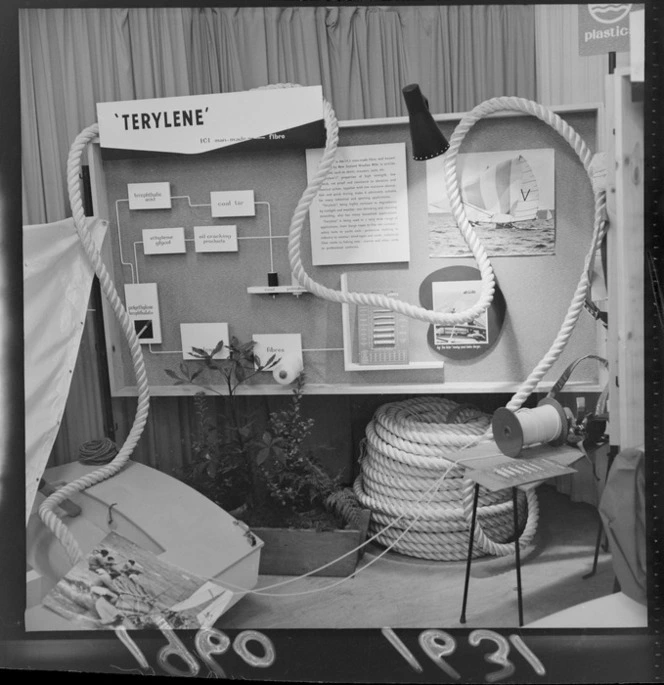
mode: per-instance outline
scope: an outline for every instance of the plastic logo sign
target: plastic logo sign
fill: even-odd
[[[629,16],[631,11],[642,8],[644,4],[628,3],[592,3],[594,4],[578,5],[579,55],[586,56],[616,52],[625,52],[630,50],[630,39]]]

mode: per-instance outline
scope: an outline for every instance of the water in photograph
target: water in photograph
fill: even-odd
[[[474,225],[474,230],[489,256],[550,255],[555,254],[555,216],[547,218],[537,218],[532,220],[517,222],[510,226],[503,226],[492,223],[480,223]],[[445,257],[461,257],[472,256],[451,213],[428,214],[429,241],[429,254],[430,258]]]

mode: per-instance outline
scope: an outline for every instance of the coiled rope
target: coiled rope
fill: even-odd
[[[149,408],[149,387],[140,343],[130,319],[119,297],[112,280],[90,235],[89,226],[99,219],[87,219],[84,215],[79,176],[81,155],[88,143],[98,136],[98,123],[85,128],[77,137],[70,148],[67,167],[68,192],[75,226],[87,256],[99,279],[102,291],[108,300],[124,332],[129,344],[138,390],[138,401],[136,415],[131,429],[124,443],[113,460],[95,471],[60,488],[39,506],[39,514],[44,523],[62,544],[74,565],[84,558],[82,550],[68,528],[54,512],[55,507],[67,498],[113,476],[120,471],[129,459],[140,437],[147,420]]]
[[[108,464],[117,455],[118,451],[117,447],[114,442],[107,438],[99,440],[94,440],[83,443],[79,448],[79,462],[88,465],[93,465]]]
[[[354,483],[354,491],[362,505],[372,510],[371,531],[379,542],[407,555],[432,560],[449,561],[466,559],[467,554],[469,525],[465,516],[463,504],[464,467],[447,458],[472,442],[482,438],[490,425],[491,416],[442,397],[417,397],[380,406],[367,426],[365,448],[360,461],[361,471]],[[492,493],[481,487],[478,502],[477,518],[494,540],[504,543],[514,536],[511,494],[510,489]],[[535,534],[538,517],[537,500],[529,501],[529,516],[521,538],[521,545],[527,544]],[[421,504],[424,494],[446,472],[447,477],[427,504]],[[524,521],[526,500],[519,498],[520,520]],[[474,557],[484,555],[483,549],[474,547]],[[397,518],[401,521],[385,530],[384,525],[393,523]],[[397,539],[407,524],[410,530]]]

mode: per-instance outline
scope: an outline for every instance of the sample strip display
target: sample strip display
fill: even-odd
[[[366,305],[358,306],[359,363],[364,364],[408,363],[408,318],[392,310]],[[391,293],[392,298],[397,296]]]

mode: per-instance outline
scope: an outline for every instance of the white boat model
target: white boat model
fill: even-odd
[[[178,567],[191,574],[218,582],[234,591],[227,609],[247,594],[237,588],[252,590],[257,583],[259,562],[263,541],[246,535],[246,529],[229,514],[199,493],[175,478],[142,464],[130,461],[117,475],[71,497],[69,509],[60,512],[64,522],[75,537],[83,552],[87,554],[112,531],[155,555],[160,560]],[[71,569],[72,563],[61,544],[40,519],[37,509],[45,497],[39,492],[27,528],[27,597],[25,617],[25,631],[63,630],[83,629],[41,605],[43,598]],[[44,480],[55,487],[87,475],[97,467],[74,462],[45,470]],[[72,516],[71,507],[78,510]]]
[[[534,220],[539,217],[539,190],[536,178],[529,164],[521,154],[517,156],[490,166],[474,178],[462,186],[462,199],[468,220],[472,223],[491,223],[499,225],[508,225],[518,222]]]

